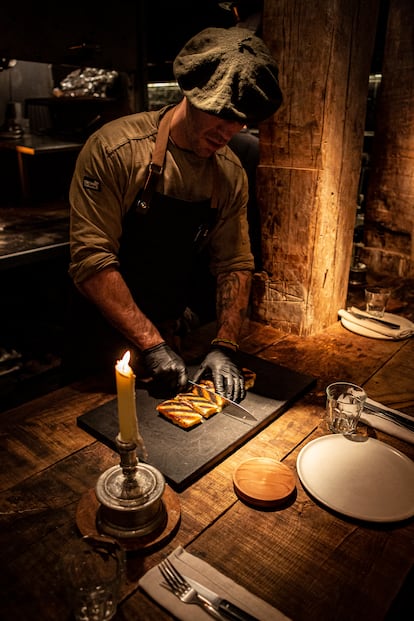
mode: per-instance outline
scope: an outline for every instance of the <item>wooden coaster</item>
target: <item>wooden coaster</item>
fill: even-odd
[[[274,507],[279,505],[285,501],[293,492],[296,486],[296,480],[294,474],[289,467],[274,459],[263,457],[249,459],[239,465],[233,476],[233,480],[236,493],[241,499],[251,504],[261,507]]]
[[[181,515],[179,499],[173,490],[166,484],[162,499],[166,512],[166,520],[162,527],[147,535],[141,537],[121,538],[116,538],[120,545],[127,551],[148,550],[154,547],[159,546],[166,541],[175,530],[179,522]],[[82,535],[97,535],[106,534],[99,531],[97,525],[97,519],[101,505],[97,499],[94,489],[90,489],[84,493],[79,502],[76,513],[76,523]]]

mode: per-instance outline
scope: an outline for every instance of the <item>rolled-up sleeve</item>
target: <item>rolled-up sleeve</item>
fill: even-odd
[[[69,275],[77,285],[93,274],[111,266],[119,267],[118,255],[121,235],[123,218],[134,198],[131,192],[131,185],[135,187],[137,183],[131,184],[130,173],[131,149],[127,143],[120,149],[109,151],[103,137],[99,134],[91,136],[79,154],[71,184],[69,196],[71,208],[70,221],[70,247],[71,259],[69,269]],[[145,167],[141,167],[144,176]]]

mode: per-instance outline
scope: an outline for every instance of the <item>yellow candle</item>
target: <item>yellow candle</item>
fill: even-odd
[[[138,442],[139,438],[138,424],[136,411],[135,390],[135,375],[129,365],[130,353],[128,350],[123,356],[122,360],[118,361],[115,367],[117,392],[118,413],[120,436],[120,440],[126,442]]]

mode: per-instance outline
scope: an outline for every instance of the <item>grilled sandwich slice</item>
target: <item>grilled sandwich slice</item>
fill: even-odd
[[[175,397],[176,398],[166,400],[156,406],[156,409],[166,418],[175,424],[183,428],[190,428],[202,422],[203,418],[200,414],[193,409],[189,404],[182,401]]]
[[[213,381],[204,379],[200,381],[198,386],[193,386],[191,392],[198,396],[202,397],[217,407],[219,412],[225,407],[226,401],[220,395],[216,393]]]
[[[178,394],[176,398],[183,402],[188,404],[197,412],[205,418],[208,418],[217,413],[221,411],[221,407],[214,403],[211,398],[207,398],[196,393],[192,391],[184,393]]]
[[[225,399],[215,392],[214,382],[209,379],[201,379],[198,386],[193,386],[190,392],[180,393],[175,397],[164,401],[158,405],[156,409],[166,418],[175,424],[183,428],[190,428],[199,424],[204,418],[206,419],[221,411],[225,407],[227,403]],[[249,369],[243,367],[242,372],[245,378],[245,382],[246,390],[253,386],[257,375]]]

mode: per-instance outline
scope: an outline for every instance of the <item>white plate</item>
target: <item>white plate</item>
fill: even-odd
[[[360,335],[369,337],[373,338],[389,340],[395,340],[395,337],[391,337],[369,329],[362,325],[353,322],[346,319],[342,317],[341,322],[344,327],[349,330]],[[390,313],[384,313],[383,318],[388,321],[392,322],[397,323],[401,326],[401,330],[404,329],[414,329],[414,325],[411,321],[404,317]],[[403,338],[408,338],[406,337],[400,337]]]
[[[387,444],[372,438],[357,436],[353,439],[339,434],[324,436],[312,441],[301,450],[297,459],[297,472],[303,485],[313,497],[337,512],[357,519],[375,522],[392,522],[406,519],[414,516],[414,462],[405,455]]]

